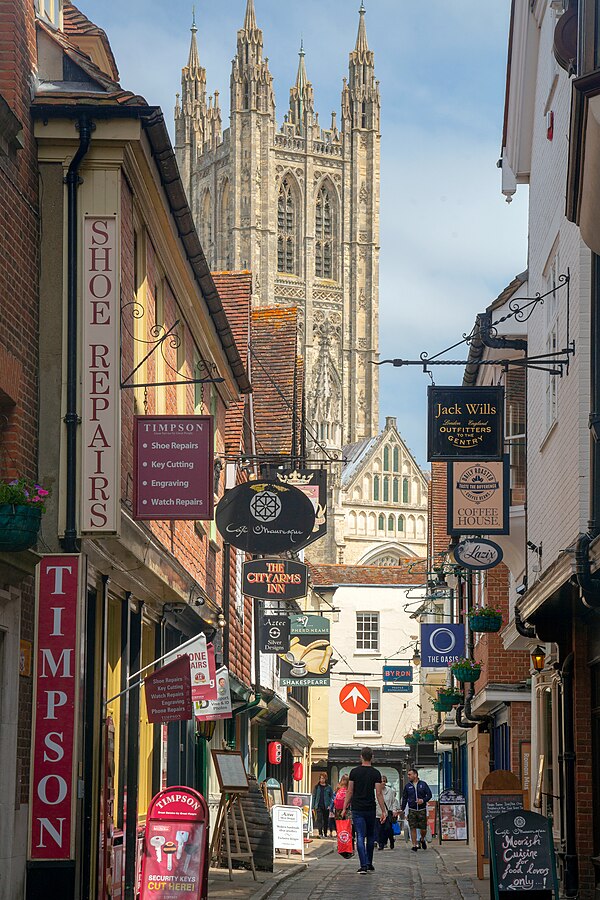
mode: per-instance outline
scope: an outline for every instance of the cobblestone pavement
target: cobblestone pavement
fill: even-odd
[[[358,859],[344,860],[334,853],[312,862],[307,870],[285,881],[269,894],[271,900],[329,900],[333,898],[347,900],[368,900],[380,895],[386,897],[395,895],[405,900],[478,900],[489,897],[489,881],[480,882],[468,871],[473,867],[467,850],[462,858],[455,850],[430,845],[429,850],[413,853],[403,841],[393,850],[375,851],[375,872],[364,875],[357,875]]]

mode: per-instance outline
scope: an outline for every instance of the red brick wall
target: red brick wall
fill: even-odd
[[[20,122],[24,147],[9,157],[0,154],[0,479],[20,475],[37,478],[38,296],[39,225],[37,155],[29,109],[31,78],[36,65],[35,30],[32,0],[0,0],[0,94]],[[32,677],[19,677],[19,723],[17,741],[17,756],[20,775],[18,799],[27,804],[29,789],[29,764],[32,714]],[[21,639],[33,641],[34,594],[33,580],[29,578],[21,583]]]
[[[511,766],[511,771],[522,780],[523,774],[521,767],[521,755],[520,750],[521,742],[531,740],[531,702],[512,702],[510,708]],[[535,776],[537,769],[530,758],[530,797],[535,788]]]
[[[447,463],[433,462],[431,466],[431,479],[428,497],[428,546],[433,553],[434,565],[439,564],[442,555],[447,551],[450,540],[447,530]]]
[[[501,632],[476,635],[475,658],[482,663],[482,674],[476,685],[476,691],[480,691],[488,682],[499,683],[516,683],[521,682],[530,677],[530,654],[526,651],[505,650],[502,643]],[[502,611],[504,623],[508,622],[508,570],[503,563],[496,567],[485,572],[485,579],[483,603],[497,607]]]

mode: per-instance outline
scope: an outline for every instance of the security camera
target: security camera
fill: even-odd
[[[525,593],[527,588],[525,583],[523,583],[515,587],[516,593],[520,596],[521,596]]]

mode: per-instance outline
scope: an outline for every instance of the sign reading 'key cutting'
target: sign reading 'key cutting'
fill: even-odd
[[[28,856],[29,860],[69,860],[74,858],[76,749],[77,744],[79,655],[79,602],[84,567],[81,555],[50,555],[44,557],[37,567],[36,590],[36,626],[29,839]]]

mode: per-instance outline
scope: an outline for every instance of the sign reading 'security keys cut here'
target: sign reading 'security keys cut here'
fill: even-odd
[[[134,420],[135,438],[134,461],[134,515],[136,519],[153,520],[210,520],[213,516],[213,422],[211,416],[153,416],[136,416]]]

